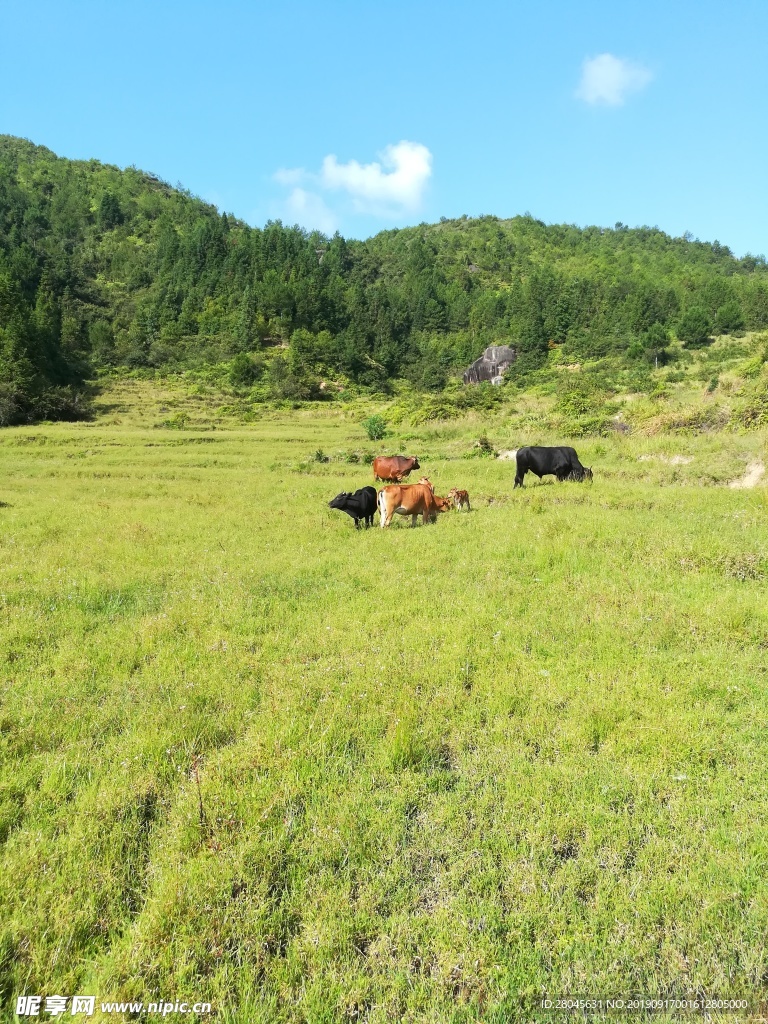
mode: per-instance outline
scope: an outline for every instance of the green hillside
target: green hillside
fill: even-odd
[[[575,360],[610,359],[610,374],[669,360],[671,338],[695,346],[711,335],[768,328],[768,268],[763,257],[736,259],[725,245],[670,237],[655,228],[549,226],[529,216],[466,218],[382,233],[366,241],[347,241],[273,223],[256,229],[135,167],[123,170],[94,161],[69,161],[24,140],[0,135],[0,424],[39,418],[76,418],[84,413],[82,382],[109,367],[179,370],[227,363],[230,378],[244,386],[259,384],[257,398],[318,399],[328,394],[319,385],[326,378],[373,391],[391,391],[393,381],[405,379],[421,391],[439,391],[490,343],[512,342],[521,354],[511,379],[519,381],[554,358]]]

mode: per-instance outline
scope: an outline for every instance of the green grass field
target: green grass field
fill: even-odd
[[[576,440],[583,463],[594,466],[594,485],[533,483],[513,493],[514,462],[469,457],[482,427],[499,447],[569,439],[519,436],[503,418],[425,425],[376,445],[342,412],[272,412],[246,427],[192,432],[121,420],[117,406],[93,424],[7,429],[0,434],[0,977],[7,1020],[19,994],[94,994],[104,1000],[208,1000],[219,1020],[232,1022],[555,1021],[520,1001],[525,995],[665,994],[758,995],[768,988],[768,731],[768,490],[724,486],[767,455],[768,432]],[[326,507],[336,492],[373,483],[369,466],[340,461],[336,453],[379,449],[416,454],[440,494],[457,485],[470,491],[474,511],[441,515],[434,526],[355,532],[351,519]]]

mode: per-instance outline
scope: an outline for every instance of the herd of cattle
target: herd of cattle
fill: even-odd
[[[410,515],[414,527],[420,514],[425,525],[436,519],[437,514],[453,507],[471,509],[467,491],[453,488],[445,498],[435,495],[433,486],[427,477],[422,477],[417,484],[402,484],[414,469],[421,469],[417,458],[400,456],[376,457],[373,462],[374,480],[386,483],[377,494],[376,487],[366,486],[354,492],[342,492],[329,503],[329,508],[342,510],[354,519],[356,530],[364,521],[366,528],[373,525],[374,515],[378,507],[381,528],[389,527],[394,514]],[[592,469],[582,466],[574,449],[566,446],[550,447],[533,446],[520,448],[516,454],[516,471],[514,487],[523,486],[526,473],[530,471],[540,478],[552,474],[560,481],[571,480],[581,482],[593,479]]]

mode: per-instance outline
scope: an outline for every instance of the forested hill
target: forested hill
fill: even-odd
[[[227,360],[244,381],[262,376],[276,396],[317,398],[319,379],[330,376],[381,390],[394,378],[407,378],[420,388],[436,390],[491,343],[504,342],[519,348],[518,373],[545,363],[553,346],[562,346],[575,360],[610,355],[629,360],[663,356],[671,334],[693,344],[711,333],[768,328],[768,268],[763,257],[736,259],[725,245],[671,237],[654,228],[585,228],[545,224],[527,215],[504,221],[490,215],[384,232],[362,243],[272,223],[255,229],[148,173],[86,161],[70,161],[23,140],[0,135],[0,425],[40,416],[78,416],[81,411],[80,384],[102,366],[180,368]]]

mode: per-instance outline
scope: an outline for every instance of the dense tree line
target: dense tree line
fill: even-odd
[[[94,161],[69,161],[22,140],[0,135],[0,424],[44,416],[81,415],[80,385],[95,368],[109,366],[184,368],[228,360],[233,379],[245,384],[264,375],[274,394],[300,398],[317,397],[321,378],[334,375],[379,390],[399,376],[426,390],[439,390],[491,342],[517,345],[520,371],[545,364],[550,349],[561,344],[575,360],[616,353],[630,360],[664,353],[671,334],[692,345],[713,333],[768,327],[768,268],[763,257],[736,259],[724,245],[670,237],[655,228],[585,228],[545,224],[527,215],[504,221],[494,217],[466,218],[383,233],[361,243],[273,223],[256,229],[136,168],[123,170]]]

